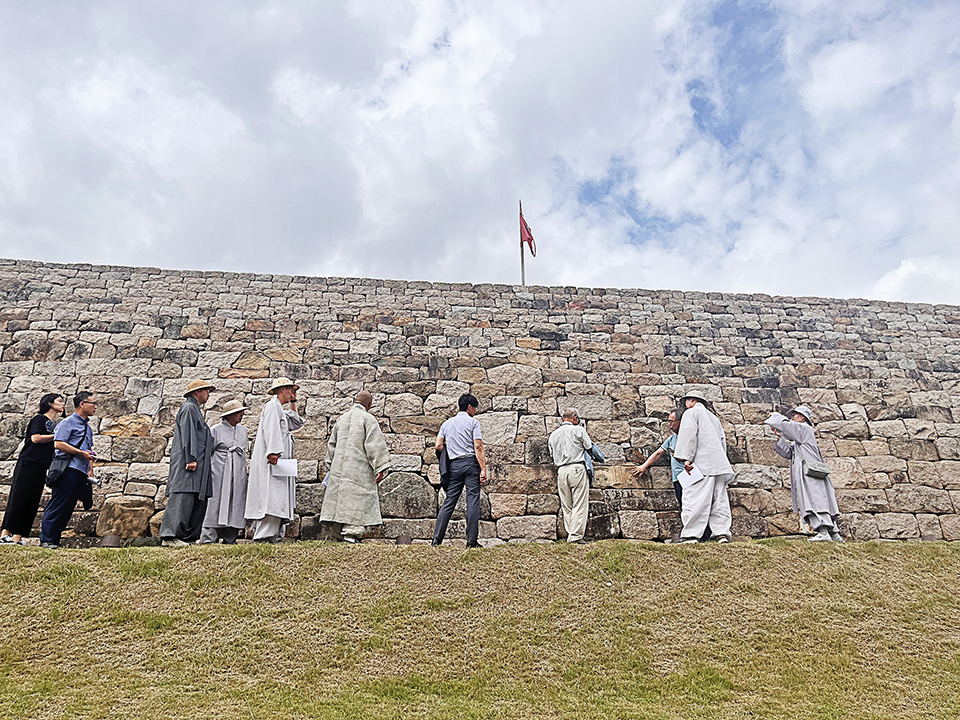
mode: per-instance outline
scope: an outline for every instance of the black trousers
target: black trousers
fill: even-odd
[[[450,475],[445,498],[437,517],[433,539],[433,545],[442,543],[451,517],[462,493],[466,488],[466,538],[468,547],[478,545],[480,504],[480,466],[475,456],[469,456],[450,460]]]
[[[62,534],[70,519],[78,500],[83,501],[84,507],[89,508],[92,504],[92,493],[87,474],[73,468],[68,468],[62,473],[60,482],[51,492],[51,496],[46,506],[42,520],[40,542],[59,545]]]

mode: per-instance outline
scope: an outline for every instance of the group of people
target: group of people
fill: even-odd
[[[175,421],[166,494],[167,501],[159,532],[162,545],[170,547],[222,542],[233,545],[249,522],[254,542],[279,543],[294,517],[297,473],[293,433],[304,424],[297,407],[297,384],[281,377],[268,388],[269,400],[262,409],[248,469],[247,456],[248,432],[241,423],[248,408],[235,399],[224,404],[218,424],[208,427],[202,410],[215,386],[201,379],[190,382]],[[38,415],[30,421],[11,484],[11,489],[0,532],[0,543],[23,543],[35,522],[45,481],[52,490],[41,522],[40,546],[56,549],[78,501],[91,508],[95,453],[89,419],[96,414],[97,398],[86,390],[73,397],[75,413],[56,423],[64,408],[64,397],[56,393],[42,396]],[[731,540],[731,513],[727,487],[735,475],[727,458],[725,433],[707,398],[698,391],[689,391],[667,418],[672,435],[633,472],[639,476],[668,455],[683,528],[676,541],[693,544],[712,538],[723,544]],[[320,521],[329,525],[331,537],[350,543],[359,543],[368,528],[382,524],[378,487],[390,468],[390,453],[378,421],[370,412],[374,398],[368,391],[359,391],[352,406],[332,426],[328,440]],[[466,547],[479,547],[480,492],[488,476],[476,396],[468,392],[458,399],[458,413],[441,425],[435,444],[444,499],[439,509],[431,544],[442,545],[455,508],[465,492]],[[811,409],[801,404],[788,417],[774,412],[766,423],[778,437],[773,450],[790,461],[793,508],[816,533],[811,541],[841,541],[835,492],[815,439]],[[558,492],[567,542],[586,543],[593,461],[603,461],[603,454],[581,425],[577,408],[564,410],[561,424],[549,436],[548,447],[557,469]]]

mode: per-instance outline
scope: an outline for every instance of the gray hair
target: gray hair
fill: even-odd
[[[575,408],[568,408],[563,411],[562,418],[565,419],[573,417],[579,417],[579,411]]]

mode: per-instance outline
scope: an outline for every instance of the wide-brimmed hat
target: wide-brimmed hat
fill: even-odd
[[[249,409],[238,400],[231,400],[224,405],[220,417],[224,418],[236,413]]]
[[[268,392],[268,394],[274,395],[278,389],[286,387],[291,387],[295,390],[300,388],[293,381],[285,377],[281,377],[274,380]]]
[[[692,389],[687,391],[681,396],[680,401],[682,402],[689,398],[698,400],[706,404],[710,404],[710,402],[700,390]]]
[[[188,397],[194,392],[205,389],[213,390],[215,387],[207,381],[198,379],[192,381],[188,384],[186,392],[184,393],[184,397]]]
[[[795,413],[798,413],[802,415],[808,420],[811,425],[813,426],[812,413],[809,407],[805,405],[799,405],[791,411],[791,415]]]

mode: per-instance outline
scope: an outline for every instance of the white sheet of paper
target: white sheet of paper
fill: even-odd
[[[692,471],[688,473],[684,470],[679,474],[678,479],[681,485],[684,490],[696,483],[704,478],[703,474],[694,464]]]
[[[298,461],[295,459],[279,459],[274,468],[273,474],[280,476],[298,476]]]

